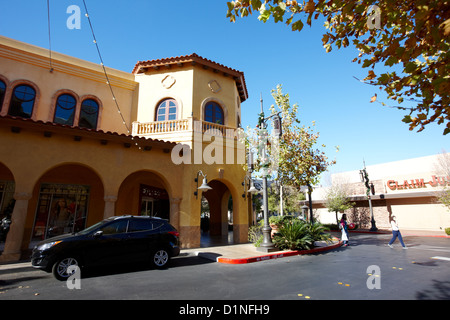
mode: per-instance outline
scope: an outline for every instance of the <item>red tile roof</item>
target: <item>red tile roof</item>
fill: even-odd
[[[11,130],[15,131],[15,130],[28,129],[49,134],[58,133],[67,135],[71,135],[75,137],[82,137],[92,139],[97,139],[100,141],[114,141],[130,146],[138,142],[138,146],[143,148],[151,146],[158,147],[162,149],[172,149],[176,144],[175,142],[171,142],[155,139],[141,137],[96,129],[91,129],[66,125],[49,122],[18,117],[7,115],[3,116],[0,116],[0,126],[11,127]]]
[[[134,74],[142,73],[161,68],[170,68],[173,66],[182,67],[184,64],[199,65],[205,68],[209,68],[216,72],[221,72],[225,76],[231,76],[235,80],[240,97],[242,102],[248,98],[248,93],[243,72],[236,70],[202,57],[194,53],[190,55],[167,58],[154,60],[140,61],[137,62],[132,72]]]

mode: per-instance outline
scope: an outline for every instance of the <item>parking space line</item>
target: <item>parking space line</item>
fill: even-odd
[[[432,251],[437,251],[446,252],[450,252],[450,249],[449,251],[448,247],[439,247],[424,245],[420,245],[416,246],[411,246],[408,248],[413,249],[423,250]]]
[[[450,261],[450,258],[449,257],[435,256],[433,257],[431,257],[431,259],[435,259],[440,260]]]

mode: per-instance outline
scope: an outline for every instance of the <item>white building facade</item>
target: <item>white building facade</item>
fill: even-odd
[[[402,229],[426,231],[443,231],[450,226],[450,210],[438,200],[443,191],[450,188],[450,152],[436,155],[366,166],[366,170],[370,181],[374,185],[375,194],[370,193],[374,218],[377,229],[390,229],[389,218],[394,215]],[[350,222],[354,222],[362,228],[371,228],[371,214],[365,184],[361,180],[360,169],[331,175],[332,186],[344,188],[355,206],[345,212]],[[329,188],[316,188],[312,195],[314,212],[319,221],[323,223],[335,223],[336,219],[334,212],[328,212],[325,201]]]

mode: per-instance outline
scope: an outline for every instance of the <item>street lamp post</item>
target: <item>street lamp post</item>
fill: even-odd
[[[364,169],[360,170],[361,181],[365,183],[366,189],[366,194],[368,199],[370,212],[371,216],[371,226],[370,231],[377,231],[378,229],[376,225],[374,217],[372,204],[371,197],[370,193],[373,192],[374,195],[373,183],[370,186],[369,181],[368,175],[364,162]]]
[[[262,228],[263,237],[263,241],[257,249],[258,251],[267,252],[275,251],[277,250],[271,239],[271,228],[269,224],[268,217],[268,204],[267,173],[267,167],[269,162],[266,148],[267,135],[266,124],[265,122],[269,119],[275,116],[275,128],[280,136],[282,135],[281,128],[281,121],[278,114],[272,115],[266,118],[264,116],[263,105],[261,96],[261,111],[258,122],[260,138],[260,143],[259,154],[261,161],[263,164],[263,197],[264,219],[264,225]]]

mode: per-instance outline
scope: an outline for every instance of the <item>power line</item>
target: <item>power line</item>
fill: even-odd
[[[83,2],[86,14],[84,15],[87,17],[93,38],[93,41],[96,47],[97,51],[101,64],[106,80],[106,84],[109,86],[113,100],[116,106],[118,112],[122,120],[122,122],[126,129],[128,134],[131,134],[131,131],[125,120],[125,119],[121,111],[109,79],[103,60],[99,47],[94,31],[93,27],[87,7],[85,0],[83,0]],[[141,148],[136,141],[135,144],[141,151]],[[131,139],[134,140],[134,138],[132,135]]]
[[[48,31],[49,49],[49,54],[50,72],[53,72],[52,58],[51,39],[51,35],[50,10],[50,0],[47,0],[47,13]]]

